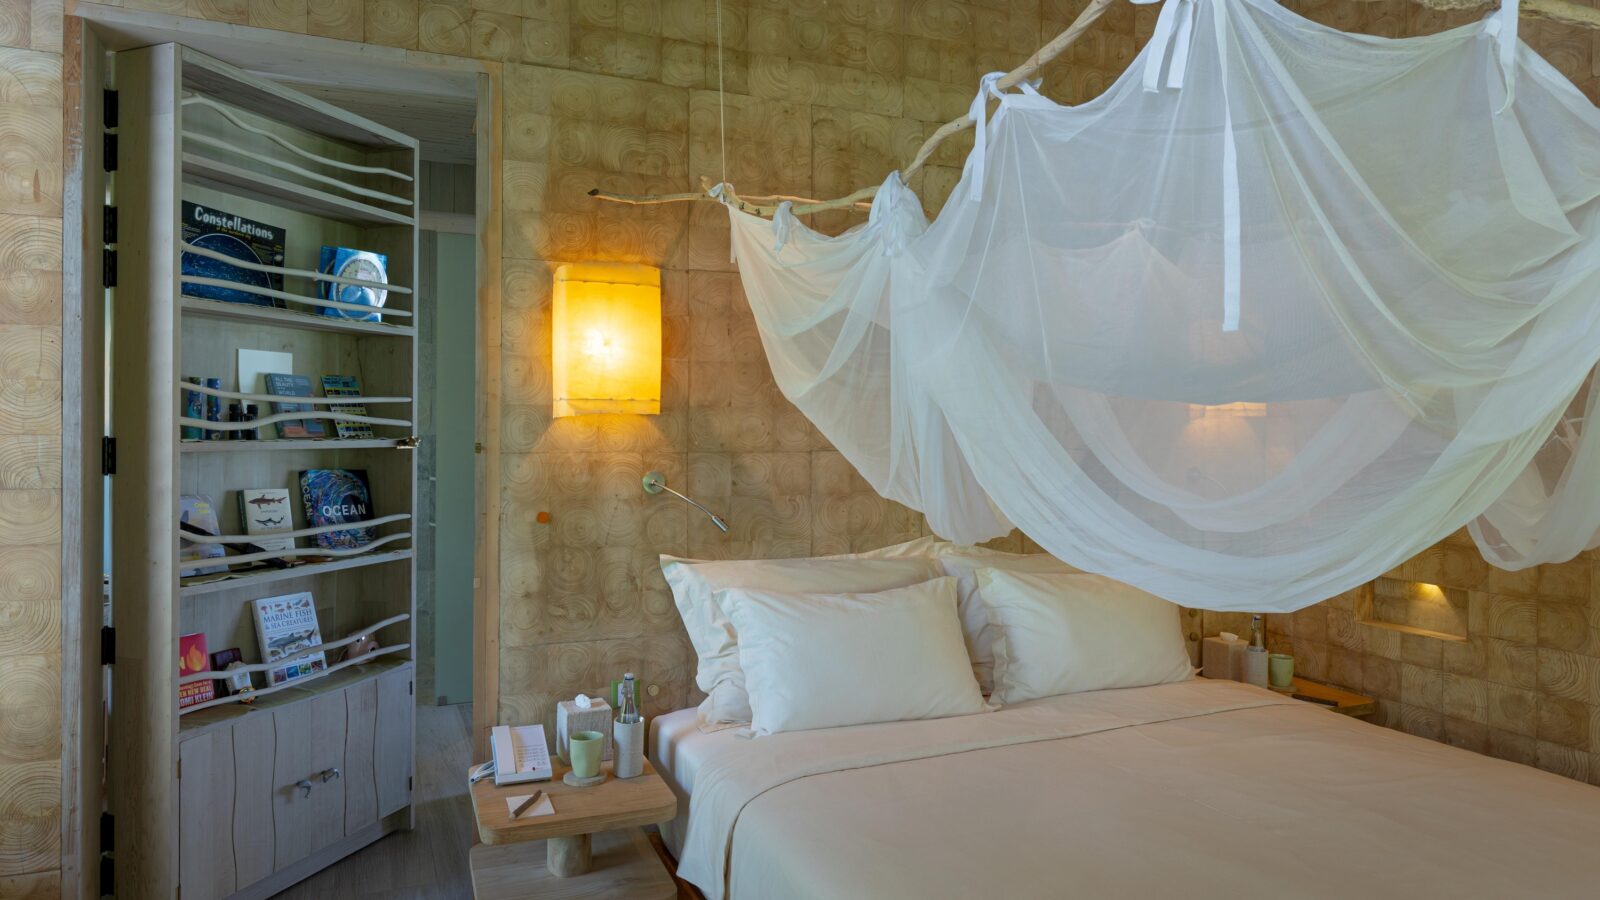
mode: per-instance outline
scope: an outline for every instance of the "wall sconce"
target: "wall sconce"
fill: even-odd
[[[1246,402],[1234,402],[1229,403],[1211,405],[1195,404],[1189,404],[1189,415],[1191,420],[1204,418],[1214,415],[1218,415],[1234,418],[1266,417],[1266,403]]]
[[[723,519],[710,511],[707,507],[667,486],[664,475],[659,472],[649,472],[644,475],[642,480],[643,488],[646,493],[654,495],[665,491],[683,500],[708,515],[714,525],[724,533],[729,532],[729,527]]]
[[[566,264],[555,269],[552,304],[553,416],[558,417],[599,413],[660,414],[662,333],[659,269],[640,265],[616,264]]]

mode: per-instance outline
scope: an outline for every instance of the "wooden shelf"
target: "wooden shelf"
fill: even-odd
[[[308,187],[267,174],[250,170],[194,153],[184,153],[181,158],[185,182],[229,192],[245,191],[279,205],[317,216],[363,225],[413,225],[413,217],[366,203]]]
[[[325,439],[197,440],[185,439],[180,442],[180,453],[250,452],[279,451],[374,449],[391,449],[397,447],[404,438],[342,439]]]
[[[287,580],[351,569],[361,568],[409,559],[414,555],[412,548],[345,558],[282,569],[270,568],[230,578],[181,585],[180,596],[190,597]]]
[[[178,301],[183,314],[321,331],[392,336],[415,337],[414,326],[357,320],[303,312],[296,310],[183,296]]]
[[[187,739],[206,731],[235,724],[239,719],[257,712],[273,710],[304,701],[320,695],[343,690],[361,682],[374,679],[385,673],[414,663],[410,658],[390,658],[380,657],[369,662],[317,678],[307,678],[304,686],[287,687],[262,696],[248,704],[232,703],[197,711],[179,718],[180,739]]]

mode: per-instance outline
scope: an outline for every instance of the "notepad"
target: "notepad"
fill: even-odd
[[[507,797],[508,816],[518,820],[526,818],[553,815],[555,811],[550,795],[547,793],[535,804],[520,816],[515,816],[515,810],[533,795],[523,795]]]

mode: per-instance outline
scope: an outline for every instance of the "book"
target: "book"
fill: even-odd
[[[263,377],[269,395],[311,397],[311,380],[306,376],[287,373],[263,373]],[[317,419],[279,421],[276,429],[280,438],[287,439],[324,438],[326,434],[323,420]],[[313,405],[275,401],[272,405],[275,414],[313,411]]]
[[[244,489],[238,492],[241,521],[246,534],[258,538],[253,542],[264,550],[282,550],[295,549],[295,538],[270,538],[272,534],[294,530],[289,490],[280,488]]]
[[[307,527],[313,527],[362,521],[374,518],[366,470],[327,469],[312,469],[301,472],[301,493]],[[372,542],[376,536],[376,529],[370,526],[315,534],[316,545],[328,549],[355,549]]]
[[[211,670],[210,660],[206,651],[207,643],[205,634],[201,633],[179,635],[179,660],[178,671],[180,678],[192,674]],[[215,697],[213,682],[208,680],[179,685],[178,705],[180,709],[208,701]]]
[[[319,264],[321,273],[372,282],[387,283],[386,266],[388,257],[379,253],[326,245],[321,247]],[[319,293],[322,299],[380,308],[384,305],[387,293],[385,289],[322,281],[318,281]],[[380,312],[363,313],[349,310],[324,307],[320,309],[324,315],[364,321],[382,321]]]
[[[321,377],[325,397],[352,397],[361,396],[362,392],[359,380],[354,376],[346,375],[326,374]],[[340,439],[370,439],[374,437],[372,426],[363,423],[343,422],[335,421],[335,428]],[[358,415],[367,415],[367,407],[362,404],[342,404],[329,408],[335,412],[342,412]]]
[[[180,537],[178,558],[181,576],[222,573],[228,570],[226,565],[201,565],[195,564],[201,560],[224,558],[226,551],[222,544],[191,542]],[[205,495],[185,494],[180,496],[180,522],[190,524],[212,535],[220,534],[217,515],[209,497]]]
[[[298,593],[251,600],[262,661],[272,663],[308,648],[323,643],[311,592]],[[312,675],[326,668],[325,654],[318,652],[268,670],[267,685],[275,685]]]
[[[228,696],[246,693],[253,689],[250,672],[236,672],[214,683],[221,695]],[[234,647],[214,652],[210,656],[212,671],[224,672],[233,667],[245,665],[241,649]]]
[[[184,200],[181,205],[181,235],[184,243],[250,263],[284,267],[286,232],[284,228],[265,224],[231,213]],[[182,252],[180,261],[181,275],[235,283],[259,289],[283,291],[283,276],[278,273],[256,271],[191,252]],[[220,285],[182,280],[181,293],[185,296],[253,305],[282,307],[286,305],[281,299]]]

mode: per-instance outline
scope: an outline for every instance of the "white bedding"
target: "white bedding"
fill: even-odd
[[[663,717],[654,724],[660,770],[688,797],[689,832],[673,844],[681,875],[712,899],[733,898],[1140,897],[1228,898],[1257,897],[1594,897],[1600,881],[1600,789],[1381,728],[1243,685],[1199,679],[1183,683],[1046,698],[985,715],[788,733],[747,740],[730,731],[705,735]]]
[[[719,752],[749,740],[737,736],[743,729],[726,729],[705,733],[699,728],[699,712],[697,708],[689,708],[654,717],[650,722],[649,757],[657,772],[676,794],[679,802],[677,818],[660,826],[663,838],[675,857],[680,856],[687,825],[691,794],[696,774],[705,761]]]

